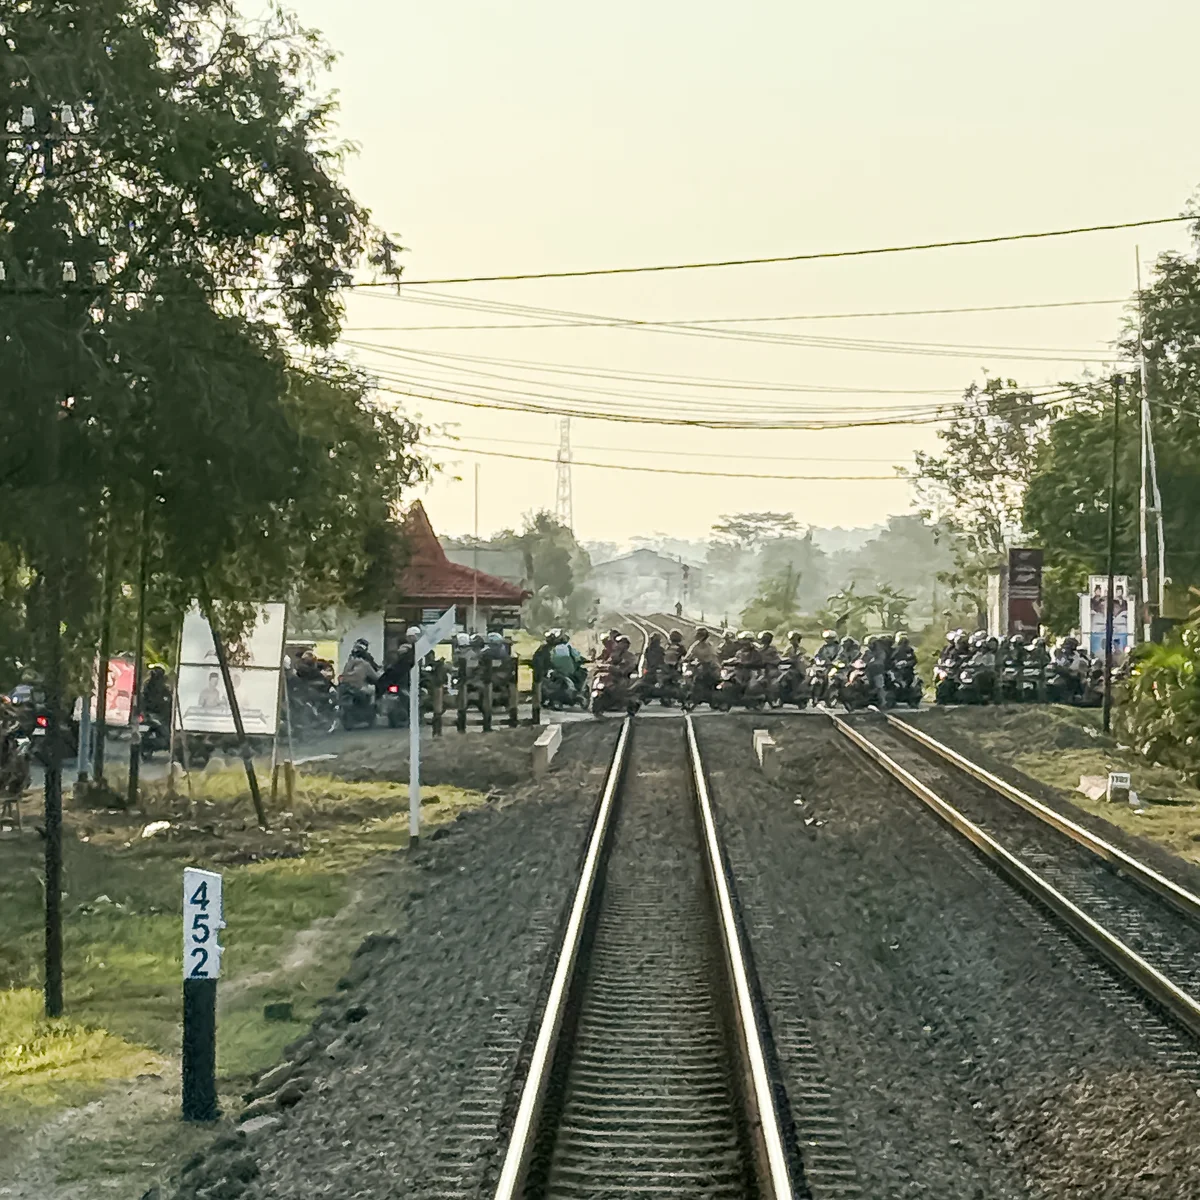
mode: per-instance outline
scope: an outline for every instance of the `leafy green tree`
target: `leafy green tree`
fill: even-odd
[[[768,630],[780,635],[799,624],[801,619],[797,601],[801,578],[799,571],[788,563],[783,569],[772,573],[765,573],[760,580],[758,592],[741,614],[741,622],[744,627],[757,631]]]
[[[861,639],[866,633],[866,616],[872,612],[877,611],[884,602],[881,596],[874,593],[859,593],[855,584],[850,583],[829,597],[824,608],[818,615],[822,625],[833,628],[841,635]]]
[[[367,382],[328,355],[343,316],[339,288],[364,259],[394,274],[393,250],[338,180],[344,150],[331,137],[332,105],[312,84],[329,57],[317,39],[279,11],[256,24],[244,21],[232,0],[28,0],[3,14],[7,53],[0,71],[0,112],[33,110],[38,120],[27,142],[10,143],[0,204],[0,312],[7,335],[0,346],[8,402],[0,408],[0,541],[14,548],[71,627],[84,628],[94,617],[105,531],[121,543],[120,564],[126,580],[137,570],[132,545],[149,541],[155,586],[175,605],[202,591],[237,601],[303,592],[349,599],[377,590],[396,546],[386,522],[401,493],[425,468],[412,451],[416,427],[369,402]],[[63,99],[72,100],[74,129],[64,122]]]
[[[733,545],[740,546],[752,551],[759,549],[764,542],[773,539],[792,537],[800,534],[800,527],[792,513],[760,512],[746,512],[723,516],[713,526],[714,539]]]

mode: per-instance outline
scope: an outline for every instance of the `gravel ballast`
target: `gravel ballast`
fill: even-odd
[[[288,1048],[287,1061],[252,1092],[244,1130],[217,1141],[207,1154],[186,1166],[177,1193],[181,1200],[390,1197],[474,1196],[493,1164],[516,1075],[590,822],[616,741],[618,721],[567,727],[562,748],[547,779],[510,788],[497,802],[467,814],[412,853],[394,859],[394,904],[383,915],[388,931],[369,937],[353,956],[334,996],[310,1034]]]
[[[863,1195],[874,1200],[915,1197],[990,1200],[1031,1197],[1172,1200],[1200,1196],[1200,1106],[1187,1065],[1192,1050],[1038,909],[1014,893],[899,785],[878,775],[820,716],[700,718],[697,726],[777,1042],[780,1064],[791,1094],[827,1086],[837,1103]],[[782,775],[768,782],[753,763],[751,730],[769,726],[781,746]]]

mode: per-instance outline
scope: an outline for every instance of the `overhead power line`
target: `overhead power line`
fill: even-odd
[[[682,476],[694,476],[745,479],[800,481],[886,481],[908,483],[909,479],[898,475],[816,475],[770,474],[700,470],[691,470],[632,464],[619,464],[584,461],[573,458],[571,465],[597,469]],[[557,458],[526,455],[500,451],[470,449],[453,443],[423,442],[429,448],[523,461],[556,464]]]
[[[843,250],[744,258],[633,266],[578,269],[561,271],[524,272],[484,276],[470,276],[401,280],[402,286],[430,286],[452,284],[595,277],[670,272],[872,256],[1048,239],[1090,233],[1113,231],[1192,221],[1192,216],[1178,215],[1142,220],[962,239]],[[395,287],[395,282],[348,285],[356,288]]]
[[[1105,299],[919,309],[723,317],[681,319],[656,321],[635,319],[569,320],[539,322],[415,325],[345,326],[344,333],[496,330],[609,327],[615,325],[675,327],[908,317],[1063,309],[1093,306],[1113,306],[1129,303],[1128,298]]]

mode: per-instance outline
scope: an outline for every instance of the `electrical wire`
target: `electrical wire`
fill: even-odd
[[[816,313],[747,317],[717,317],[697,319],[678,319],[669,321],[627,320],[618,323],[632,325],[678,327],[716,325],[910,317],[1062,309],[1093,306],[1114,306],[1128,303],[1128,297],[1103,300],[1084,300],[906,310],[887,310],[860,312]],[[498,330],[605,327],[614,323],[611,319],[592,321],[583,320],[496,324],[345,326],[343,332],[351,333]]]
[[[577,444],[573,448],[577,450],[663,457],[740,459],[773,462],[882,463],[897,467],[893,457],[883,458],[861,456],[807,455],[774,455],[755,452],[742,455],[735,454],[728,451],[714,452],[675,450],[663,447],[627,446],[613,446]],[[483,440],[488,444],[515,445],[541,448],[554,449],[558,443],[552,442],[539,442],[528,439],[488,436],[482,439],[477,436],[466,435],[466,440],[476,441]],[[453,434],[456,446],[463,439]]]
[[[577,278],[670,272],[875,256],[943,249],[991,245],[1147,227],[1195,220],[1194,216],[1177,215],[1168,217],[1042,231],[899,245],[749,258],[685,262],[680,263],[501,274],[497,275],[437,278],[401,281],[403,286],[437,286],[451,284]],[[366,283],[349,285],[364,288],[396,286],[393,282],[376,284]]]
[[[884,481],[908,483],[908,478],[898,475],[816,475],[769,474],[738,472],[723,472],[703,470],[690,470],[628,464],[596,463],[572,458],[570,466],[680,476],[694,476],[723,478],[820,482],[833,481]],[[422,445],[434,449],[457,451],[468,454],[550,464],[557,464],[557,458],[516,454],[502,451],[474,450],[454,444],[423,442]]]

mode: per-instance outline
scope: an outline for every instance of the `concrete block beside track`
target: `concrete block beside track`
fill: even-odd
[[[539,777],[546,774],[562,743],[562,729],[560,724],[549,725],[539,736],[532,747],[532,763],[534,774]]]
[[[755,729],[753,733],[753,746],[756,759],[764,774],[770,778],[776,777],[780,771],[779,748],[768,730],[764,729]]]

